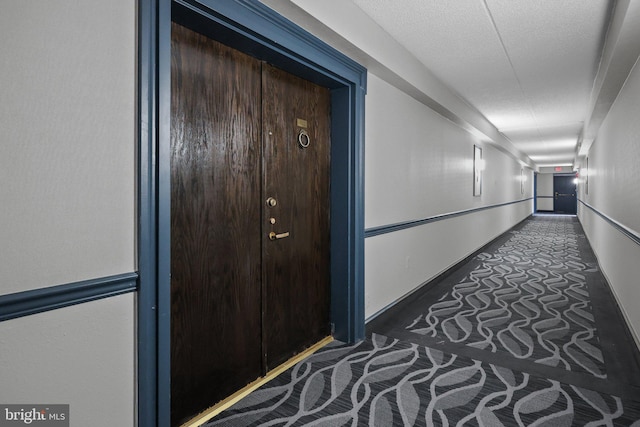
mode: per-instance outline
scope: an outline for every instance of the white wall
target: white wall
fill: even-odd
[[[135,2],[131,0],[104,1],[46,0],[8,0],[3,2],[0,17],[0,74],[1,78],[0,127],[2,131],[0,150],[0,252],[0,275],[3,281],[2,294],[134,271],[135,133]]]
[[[537,211],[554,211],[554,199],[552,198],[554,195],[554,190],[553,173],[539,173],[537,179]]]
[[[0,329],[0,402],[7,404],[70,404],[70,425],[76,427],[92,426],[92,427],[134,426],[134,406],[135,400],[134,377],[135,372],[133,315],[135,298],[133,293],[117,296],[2,322]]]
[[[530,202],[524,202],[519,204],[487,210],[471,215],[458,217],[396,232],[365,239],[365,273],[366,281],[365,304],[366,316],[370,318],[411,292],[420,285],[439,274],[531,214],[532,206]]]
[[[135,271],[135,108],[136,2],[132,0],[97,1],[57,0],[4,0],[0,17],[0,130],[0,295]],[[134,295],[130,294],[0,323],[0,401],[8,403],[69,403],[71,407],[71,425],[134,425]]]
[[[588,172],[584,160],[581,175],[581,181],[578,186],[579,198],[640,237],[640,145],[639,141],[640,129],[640,66],[637,62],[602,125],[597,136],[588,153]],[[579,203],[578,215],[603,271],[613,290],[640,347],[640,280],[640,246],[624,235],[595,213]],[[585,186],[585,171],[588,176],[588,195]]]
[[[475,137],[419,102],[374,75],[369,73],[366,104],[365,191],[365,225],[369,228],[414,220],[532,197],[532,170],[526,169],[525,193],[521,194],[520,177],[521,166],[510,157],[490,145],[482,143]],[[462,259],[530,214],[532,210],[532,201],[527,201],[391,233],[370,237],[365,240],[365,307],[367,317],[371,316]],[[473,197],[473,144],[479,144],[483,149],[483,158],[486,164],[483,174],[483,188],[481,197]]]

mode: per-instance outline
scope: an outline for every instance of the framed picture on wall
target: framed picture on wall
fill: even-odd
[[[588,194],[589,192],[589,176],[590,172],[589,167],[589,159],[588,156],[585,160],[585,171],[583,172],[584,176],[585,188],[585,194]]]
[[[473,196],[480,196],[482,189],[482,175],[483,165],[482,152],[482,148],[474,145],[474,179]]]

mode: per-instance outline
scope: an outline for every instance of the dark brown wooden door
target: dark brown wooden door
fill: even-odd
[[[329,215],[330,95],[327,89],[264,64],[262,81],[263,103],[264,196],[278,201],[275,206],[265,205],[264,222],[267,236],[271,233],[278,235],[289,233],[285,238],[263,239],[265,303],[264,327],[267,369],[273,368],[303,349],[330,334],[329,307]]]
[[[330,107],[328,90],[295,77],[178,25],[172,25],[171,185],[171,424],[178,425],[226,397],[329,333],[329,191]],[[301,129],[309,135],[300,139],[309,147],[303,149],[297,141]],[[271,240],[270,232],[290,236]],[[267,197],[276,199],[276,206],[267,206]]]
[[[210,406],[260,376],[262,371],[261,340],[261,150],[261,91],[260,62],[175,24],[172,28],[171,183],[171,379],[172,425],[176,425]]]

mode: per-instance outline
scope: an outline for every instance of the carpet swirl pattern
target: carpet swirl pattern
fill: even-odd
[[[640,427],[640,357],[579,223],[575,217],[533,216],[492,242],[449,274],[430,283],[368,323],[367,339],[354,345],[334,342],[296,365],[205,424],[211,426],[623,426]]]
[[[476,257],[480,263],[470,274],[455,285],[405,328],[417,334],[441,338],[456,343],[462,343],[475,348],[497,352],[502,351],[515,358],[531,360],[546,365],[579,372],[586,372],[598,378],[606,378],[606,371],[587,285],[590,274],[597,272],[597,264],[583,262],[577,241],[585,236],[576,231],[574,222],[530,221],[501,246],[491,253],[483,252]]]
[[[337,343],[326,347],[273,380],[209,422],[206,426],[492,426],[523,426],[542,425],[551,426],[620,425],[640,427],[640,404],[613,396],[460,356],[374,334],[370,338],[353,347]]]

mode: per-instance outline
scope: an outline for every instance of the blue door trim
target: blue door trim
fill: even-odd
[[[157,173],[158,77],[158,0],[138,0],[137,102],[138,106],[138,262],[138,292],[137,307],[138,329],[137,333],[138,341],[137,349],[138,427],[153,427],[157,425],[157,358],[158,354],[157,339],[157,267],[158,263],[157,250],[157,187],[158,177]]]
[[[256,0],[175,0],[139,0],[138,98],[139,104],[139,212],[138,393],[138,426],[169,426],[170,415],[170,160],[169,151],[171,19],[292,73],[330,88],[332,95],[331,235],[332,322],[335,328],[335,338],[353,343],[364,337],[364,103],[366,88],[366,69],[273,11]]]

